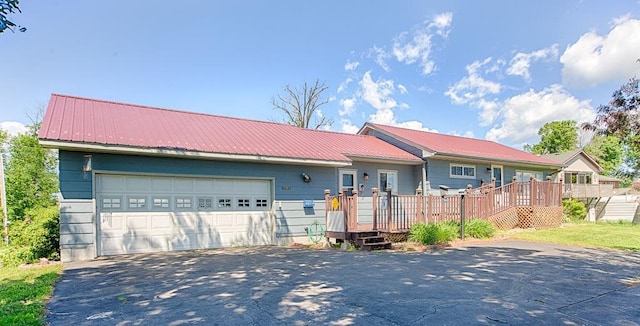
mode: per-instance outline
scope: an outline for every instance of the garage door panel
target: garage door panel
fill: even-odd
[[[253,207],[258,197],[272,200],[270,181],[266,180],[198,178],[182,177],[124,176],[98,174],[97,183],[101,185],[96,194],[97,198],[121,198],[123,203],[129,203],[130,199],[144,198],[148,201],[160,197],[169,199],[170,206],[156,207],[148,204],[143,208],[130,207],[127,205],[107,206],[108,202],[97,201],[100,211],[99,232],[100,255],[107,255],[207,248],[216,248],[228,246],[261,245],[272,244],[272,218],[267,206],[262,210],[242,210],[237,198],[246,199]],[[214,205],[210,211],[198,211],[197,198],[214,198]],[[217,204],[217,197],[232,199],[233,206],[229,208],[220,208]],[[191,198],[191,203],[184,207],[184,198]],[[177,206],[180,198],[181,207]]]

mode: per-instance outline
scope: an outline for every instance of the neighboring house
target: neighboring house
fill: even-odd
[[[622,180],[618,179],[618,178],[601,175],[597,178],[599,179],[599,184],[611,184],[614,190],[620,188],[620,183],[621,185]]]
[[[466,188],[469,184],[474,188],[490,182],[494,177],[496,188],[509,183],[515,178],[521,182],[529,181],[530,177],[545,181],[548,176],[555,176],[564,164],[491,141],[402,128],[370,123],[366,123],[358,133],[362,135],[370,135],[395,145],[423,159],[424,163],[421,168],[421,175],[424,187],[424,194],[438,192],[439,185],[443,185],[456,190]]]
[[[392,187],[402,194],[413,194],[419,183],[421,159],[375,137],[297,128],[289,125],[170,110],[54,94],[50,99],[38,138],[44,147],[59,149],[59,175],[61,196],[61,255],[63,261],[81,260],[106,255],[247,245],[283,244],[307,239],[305,228],[316,220],[325,223],[324,190],[329,189],[336,194],[342,187],[370,194],[372,188],[383,184]]]
[[[561,173],[555,176],[554,180],[558,181],[562,178],[564,185],[564,196],[576,198],[595,198],[612,196],[613,184],[607,181],[601,184],[601,179],[610,180],[605,177],[599,175],[603,170],[601,166],[588,154],[582,150],[571,151],[544,155],[548,159],[561,163],[565,166]]]

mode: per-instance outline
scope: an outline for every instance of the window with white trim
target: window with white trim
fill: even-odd
[[[176,203],[176,208],[179,209],[191,209],[192,207],[192,198],[190,197],[178,197],[175,199]]]
[[[106,210],[113,210],[120,209],[121,207],[121,198],[119,197],[103,197],[102,200],[102,208]]]
[[[258,208],[266,208],[268,207],[268,203],[267,199],[256,199],[255,202],[255,207]]]
[[[170,198],[168,197],[153,197],[152,200],[152,205],[154,209],[168,209],[170,206]]]
[[[198,199],[198,210],[211,210],[213,207],[213,198],[209,197],[201,197],[199,198]]]
[[[450,166],[450,177],[453,178],[476,179],[476,169],[475,165],[467,165],[463,164],[451,163]]]
[[[232,206],[232,202],[231,198],[218,198],[217,203],[218,203],[217,206],[219,208],[231,208]]]
[[[237,207],[240,208],[251,208],[250,199],[246,198],[240,198],[238,199],[237,200]]]
[[[392,188],[392,193],[397,194],[398,190],[398,185],[397,181],[398,173],[396,170],[378,170],[378,177],[379,191],[385,192],[387,188]]]
[[[133,209],[138,209],[145,208],[146,204],[146,197],[129,197],[128,200],[128,208]]]

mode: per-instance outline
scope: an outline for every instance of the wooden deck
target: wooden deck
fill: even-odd
[[[382,193],[373,188],[371,197],[360,197],[356,190],[351,197],[344,192],[332,197],[329,190],[325,190],[325,201],[327,216],[327,237],[339,239],[350,239],[353,232],[370,231],[379,231],[385,235],[406,233],[415,223],[436,223],[448,221],[457,221],[473,219],[483,219],[488,220],[501,230],[516,227],[532,227],[555,226],[560,225],[562,214],[562,184],[532,179],[527,182],[514,182],[495,189],[492,184],[473,189],[469,187],[464,193],[440,196],[423,195],[419,188],[414,195],[394,195],[390,189]]]

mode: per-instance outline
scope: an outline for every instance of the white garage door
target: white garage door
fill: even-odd
[[[266,180],[210,178],[174,177],[96,174],[96,195],[98,210],[98,245],[99,255],[114,255],[121,254],[251,245],[267,245],[273,243],[273,224],[270,212],[271,206],[271,182]]]

